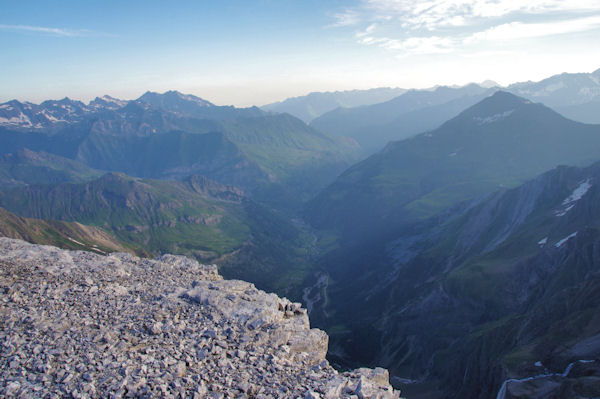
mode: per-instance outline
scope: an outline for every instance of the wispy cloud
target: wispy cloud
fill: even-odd
[[[341,27],[352,26],[356,25],[361,22],[360,13],[354,10],[346,10],[342,12],[334,14],[333,15],[334,22],[328,26],[330,27]]]
[[[84,29],[77,30],[71,29],[48,27],[24,25],[14,25],[0,24],[0,30],[21,33],[25,33],[46,35],[64,37],[72,37],[95,36],[113,36],[108,34]]]
[[[553,13],[600,12],[600,3],[596,0],[496,0],[364,0],[362,8],[364,12],[390,17],[402,23],[404,28],[411,29],[425,28],[431,30],[448,26],[461,26],[477,22],[482,19],[506,17],[511,14],[525,14],[536,15]]]
[[[370,25],[363,31],[356,32],[355,36],[358,38],[366,37],[367,36],[373,33],[377,27],[377,25],[378,24],[374,23]]]
[[[419,37],[411,37],[404,39],[395,39],[387,37],[382,37],[364,36],[359,42],[366,45],[374,45],[391,50],[398,50],[404,53],[417,54],[443,54],[452,52],[456,44],[452,38],[440,37],[441,36]]]
[[[354,8],[345,9],[343,14],[337,15],[335,26],[355,26],[354,38],[357,42],[364,45],[372,45],[407,54],[432,54],[449,53],[485,42],[507,42],[525,38],[540,38],[577,32],[587,31],[600,28],[600,1],[595,0],[388,0],[362,0],[360,4]]]
[[[483,31],[475,33],[465,39],[465,43],[471,43],[483,41],[505,41],[559,35],[568,33],[588,31],[588,30],[600,28],[600,16],[592,16],[594,17],[581,18],[554,22],[540,23],[531,23],[511,22],[492,27]]]

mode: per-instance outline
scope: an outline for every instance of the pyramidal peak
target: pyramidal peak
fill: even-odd
[[[461,118],[461,115],[472,119],[478,122],[490,123],[499,120],[512,114],[515,110],[532,103],[528,100],[505,91],[499,90],[466,110],[456,118]]]

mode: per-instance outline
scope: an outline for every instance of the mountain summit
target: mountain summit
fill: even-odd
[[[136,100],[147,103],[148,103],[159,108],[173,110],[181,107],[186,108],[191,106],[191,104],[202,107],[210,107],[215,105],[210,102],[194,95],[185,94],[172,90],[162,94],[154,92],[148,91]]]
[[[591,163],[600,157],[600,126],[587,125],[569,120],[541,104],[534,103],[509,93],[500,91],[464,111],[438,128],[409,139],[390,143],[382,151],[351,167],[309,204],[306,214],[315,226],[332,228],[353,229],[370,224],[389,224],[391,220],[402,221],[415,220],[432,215],[462,200],[472,199],[501,187],[514,186],[560,164],[584,165]]]

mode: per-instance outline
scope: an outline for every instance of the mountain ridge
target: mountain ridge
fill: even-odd
[[[589,164],[600,156],[600,126],[583,124],[569,120],[548,108],[504,92],[497,92],[448,121],[437,129],[406,140],[389,143],[382,151],[351,167],[307,205],[305,216],[318,227],[332,228],[338,221],[348,228],[352,222],[364,228],[371,221],[376,224],[392,215],[399,220],[415,220],[432,215],[455,203],[494,191],[500,185],[513,186],[561,163]],[[565,132],[576,136],[567,137]],[[368,202],[371,212],[365,207]]]
[[[88,112],[71,112],[70,119],[34,129],[0,127],[0,155],[25,149],[43,151],[76,160],[92,168],[120,172],[140,177],[183,179],[192,174],[201,174],[225,184],[234,184],[271,202],[278,198],[278,203],[297,209],[300,203],[332,179],[358,157],[358,145],[352,140],[332,136],[316,131],[292,116],[268,114],[255,108],[218,107],[196,97],[174,92],[162,94],[149,93],[116,109],[110,105]]]
[[[264,105],[260,108],[267,111],[292,114],[307,123],[326,112],[330,111],[338,107],[350,107],[370,104],[388,100],[403,93],[406,89],[383,87],[364,90],[353,90],[329,92],[312,92],[306,95],[288,98],[280,101]]]
[[[438,87],[432,90],[408,90],[399,96],[382,103],[352,108],[339,108],[322,115],[311,122],[311,126],[322,131],[337,135],[347,136],[355,139],[364,148],[368,155],[374,151],[378,150],[390,141],[400,140],[436,128],[447,120],[457,115],[464,109],[493,94],[495,90],[482,87],[474,84],[456,88],[444,86]]]

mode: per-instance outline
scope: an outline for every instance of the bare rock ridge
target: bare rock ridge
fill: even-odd
[[[70,251],[0,237],[0,397],[63,397],[86,398],[105,397],[238,398],[399,398],[399,392],[391,389],[387,370],[378,368],[341,372],[334,370],[325,359],[329,337],[322,331],[310,328],[306,310],[284,298],[258,290],[252,284],[235,280],[223,280],[214,265],[203,265],[182,256],[165,255],[153,260],[138,258],[128,254],[116,253],[105,256],[83,251]]]

